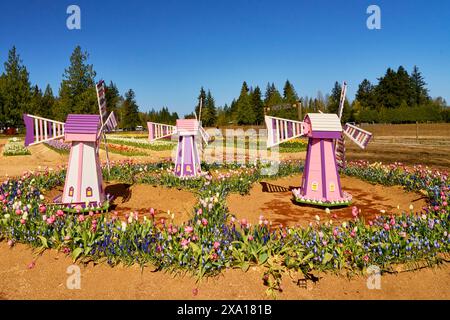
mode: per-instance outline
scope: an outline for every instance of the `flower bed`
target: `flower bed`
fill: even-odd
[[[31,152],[23,145],[23,141],[21,139],[15,138],[10,138],[5,146],[4,145],[3,151],[3,155],[6,156],[14,156],[27,155],[31,155]]]
[[[67,154],[70,152],[71,144],[67,143],[65,143],[63,139],[58,139],[60,140],[51,140],[44,143],[47,147],[61,154]]]
[[[158,141],[149,142],[147,138],[138,138],[131,136],[130,137],[122,136],[108,135],[107,140],[115,144],[134,147],[142,148],[156,151],[171,150],[176,146],[176,143],[171,141],[158,140]]]
[[[359,218],[359,208],[353,207],[353,220],[337,225],[327,217],[327,211],[307,228],[293,227],[271,228],[270,222],[261,217],[258,225],[251,225],[244,219],[239,221],[229,215],[225,199],[230,192],[246,193],[254,182],[263,178],[260,174],[261,164],[242,167],[237,165],[223,166],[216,164],[204,166],[212,172],[219,171],[215,175],[208,174],[196,179],[179,180],[170,175],[170,163],[138,164],[129,161],[113,165],[109,178],[125,182],[146,183],[197,190],[199,198],[189,221],[176,226],[170,218],[158,220],[154,219],[154,210],[150,208],[146,216],[131,212],[124,222],[114,212],[106,214],[69,215],[57,207],[47,206],[39,191],[63,184],[64,171],[34,175],[27,174],[18,179],[8,179],[0,185],[0,201],[3,205],[0,217],[0,238],[8,240],[11,246],[16,242],[28,243],[41,249],[53,248],[72,255],[73,259],[83,261],[103,261],[113,265],[120,263],[127,264],[153,265],[162,270],[177,271],[190,271],[200,279],[205,276],[217,274],[225,268],[241,268],[246,271],[252,263],[262,265],[265,269],[262,279],[268,287],[268,294],[279,291],[282,273],[289,269],[298,270],[306,274],[315,271],[332,271],[363,272],[369,265],[377,265],[383,270],[389,270],[393,265],[401,263],[413,264],[424,259],[428,264],[440,263],[450,250],[449,219],[449,181],[447,173],[428,169],[420,166],[409,168],[399,164],[385,165],[362,162],[350,163],[343,173],[369,181],[386,185],[399,184],[409,190],[421,192],[429,198],[428,206],[419,211],[410,210],[397,217],[388,213],[367,222]],[[286,176],[301,171],[297,162],[281,163],[276,177]]]

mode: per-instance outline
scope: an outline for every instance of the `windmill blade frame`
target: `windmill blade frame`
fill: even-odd
[[[153,122],[147,122],[147,124],[149,132],[149,141],[151,142],[156,140],[161,139],[177,134],[177,127],[172,125],[164,124]]]
[[[265,121],[268,132],[267,144],[267,148],[273,147],[282,143],[305,135],[304,128],[304,122],[295,120],[286,119],[270,116],[265,116]]]
[[[364,149],[366,148],[369,142],[372,137],[372,133],[369,132],[356,126],[349,123],[346,123],[343,131],[345,135],[357,145],[361,148]]]
[[[57,139],[64,138],[65,131],[64,130],[65,123],[58,121],[28,114],[24,114],[23,117],[26,129],[25,146],[29,146],[38,144]]]

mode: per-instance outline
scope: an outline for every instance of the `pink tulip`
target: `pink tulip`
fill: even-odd
[[[86,220],[85,219],[84,215],[79,215],[78,218],[78,222],[82,222]]]
[[[385,223],[384,225],[384,229],[387,231],[391,229],[390,228],[389,224]]]
[[[28,268],[29,269],[33,269],[35,266],[35,262],[33,261],[29,263]]]
[[[58,211],[57,209],[56,215],[59,217],[63,217],[64,215],[64,211],[60,209]]]
[[[249,235],[248,238],[249,241],[251,241],[255,238],[251,235]]]
[[[366,254],[363,258],[364,261],[367,262],[369,261],[369,256],[367,255]]]
[[[193,232],[193,230],[194,230],[192,226],[186,226],[185,229],[185,233],[189,234]]]
[[[22,214],[22,210],[18,209],[17,208],[15,212],[17,216],[18,215],[21,215]]]
[[[447,201],[444,201],[443,204],[444,208],[445,207],[448,205]]]
[[[220,247],[220,243],[216,241],[216,243],[215,241],[213,245],[214,249],[218,250],[217,249]]]
[[[40,205],[39,208],[39,212],[42,214],[46,212],[46,208],[45,205]]]
[[[352,215],[355,219],[358,215],[359,211],[357,207],[355,206],[353,206],[352,209]]]
[[[8,244],[9,247],[12,247],[14,245],[14,241],[12,240],[8,240],[7,244]]]
[[[20,219],[20,223],[24,225],[26,222],[26,220],[24,219]]]
[[[201,222],[203,226],[207,226],[208,222],[207,219],[203,218],[202,218]]]
[[[150,210],[150,214],[153,218],[155,216],[155,212],[154,208],[151,208]]]

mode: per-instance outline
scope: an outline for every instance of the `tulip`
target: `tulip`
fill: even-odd
[[[194,230],[192,226],[186,226],[184,230],[185,230],[185,233],[189,234],[193,232],[193,230]]]
[[[202,218],[201,222],[203,226],[207,226],[208,222],[207,219],[203,218]]]

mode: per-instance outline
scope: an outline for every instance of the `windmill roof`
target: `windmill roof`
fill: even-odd
[[[311,128],[312,132],[317,131],[338,132],[342,132],[342,126],[339,118],[337,114],[331,113],[308,113],[307,116],[309,119],[311,124]]]
[[[195,119],[178,119],[176,122],[177,131],[180,133],[180,132],[196,134],[198,130],[199,126],[199,122]]]
[[[100,115],[70,114],[67,117],[64,128],[65,133],[70,134],[97,134],[100,128],[101,123],[100,120]]]

